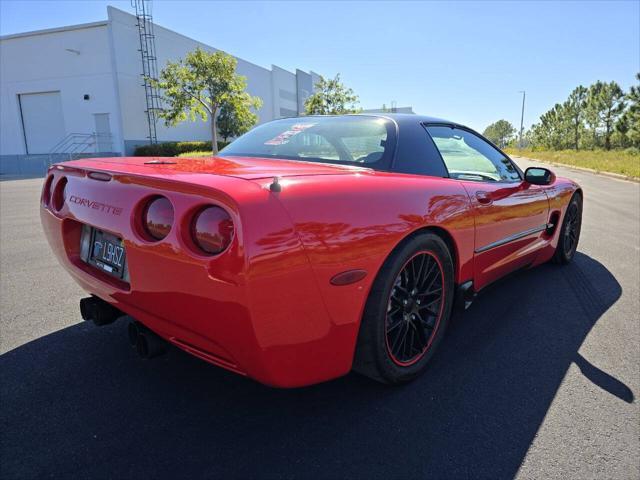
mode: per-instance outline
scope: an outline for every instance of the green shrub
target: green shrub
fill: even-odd
[[[134,152],[134,156],[155,156],[172,157],[184,153],[196,151],[211,151],[211,142],[195,141],[187,141],[183,142],[167,142],[149,145],[145,145],[137,146]],[[219,141],[218,146],[219,150],[228,144],[228,142]]]
[[[191,152],[187,152],[179,154],[178,157],[187,157],[191,158],[204,157],[211,157],[213,152],[209,151],[193,151]]]

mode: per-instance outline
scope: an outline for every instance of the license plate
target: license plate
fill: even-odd
[[[83,228],[83,246],[86,245],[88,250],[84,256],[86,262],[104,272],[120,279],[124,279],[126,268],[126,253],[122,239],[112,234],[93,227]]]

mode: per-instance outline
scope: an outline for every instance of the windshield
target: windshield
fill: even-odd
[[[389,120],[384,118],[363,116],[329,116],[327,117],[299,117],[273,121],[259,126],[237,139],[220,152],[220,156],[240,156],[261,157],[355,165],[372,168],[383,169],[389,165],[395,144],[395,135],[394,124]]]

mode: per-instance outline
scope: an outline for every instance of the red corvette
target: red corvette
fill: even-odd
[[[88,159],[53,165],[45,181],[41,201],[41,219],[48,241],[63,266],[91,296],[81,300],[81,316],[101,326],[128,315],[130,340],[143,357],[159,355],[168,342],[211,363],[277,387],[295,387],[333,379],[353,369],[380,381],[394,384],[411,380],[424,370],[443,337],[454,306],[467,307],[477,292],[510,272],[552,260],[561,264],[570,262],[575,253],[581,229],[582,193],[578,185],[541,168],[519,169],[503,152],[474,131],[452,122],[414,115],[352,115],[282,119],[261,125],[232,143],[215,158],[130,158]]]

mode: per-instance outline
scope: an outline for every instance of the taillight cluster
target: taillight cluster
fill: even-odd
[[[230,243],[232,239],[234,231],[234,227],[233,222],[229,214],[223,209],[217,206],[209,206],[200,210],[193,218],[191,224],[191,238],[198,248],[204,252],[213,255],[222,252]]]
[[[42,202],[48,207],[51,201],[52,187],[54,176],[50,174],[46,181],[43,189],[42,198]]]
[[[196,210],[188,224],[188,243],[192,243],[199,253],[209,255],[217,255],[226,249],[232,241],[234,233],[234,223],[228,212],[219,206],[210,205]],[[150,241],[158,241],[164,239],[172,229],[174,222],[174,210],[172,204],[166,197],[156,196],[149,199],[142,210],[141,220],[145,238]]]
[[[66,198],[67,177],[61,177],[54,186],[54,175],[49,175],[44,184],[42,196],[42,201],[45,206],[50,207],[54,210],[59,212],[63,208]]]
[[[173,207],[168,199],[164,197],[153,197],[146,205],[143,211],[142,220],[144,231],[152,240],[163,240],[169,233],[174,221],[174,214]]]
[[[53,191],[51,199],[51,203],[53,207],[56,211],[60,211],[64,205],[66,198],[66,194],[67,178],[63,176],[57,183]]]

